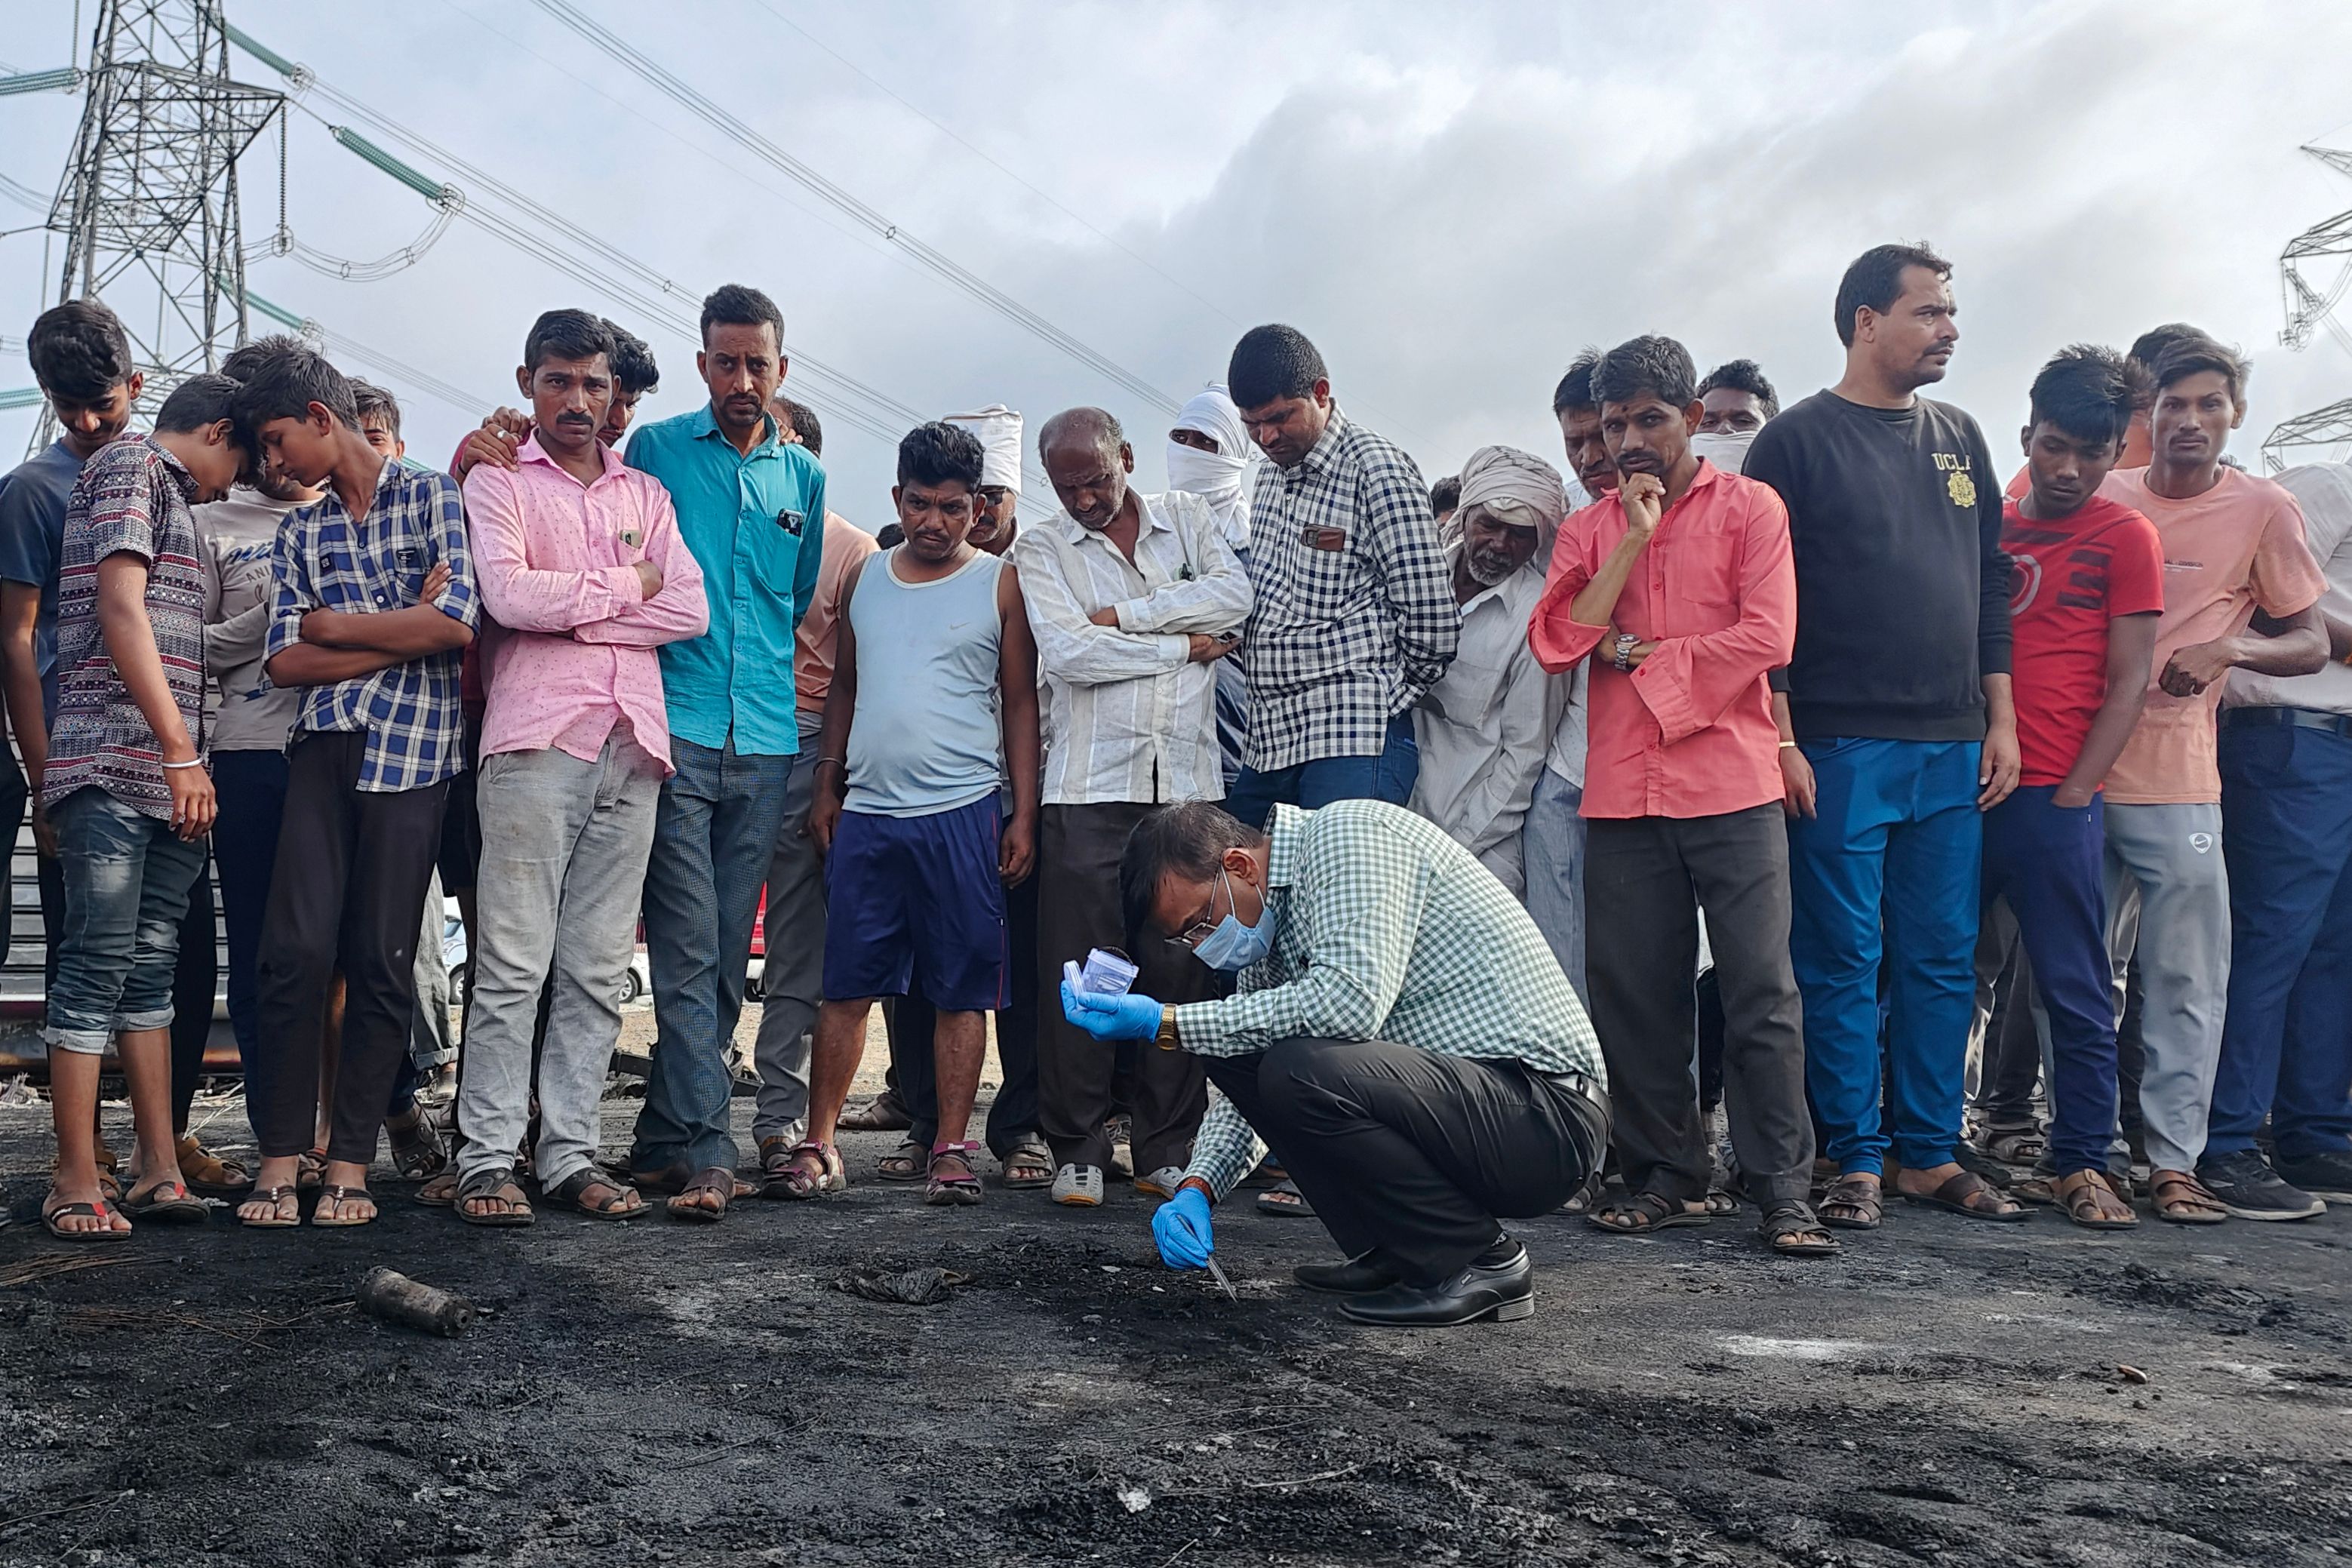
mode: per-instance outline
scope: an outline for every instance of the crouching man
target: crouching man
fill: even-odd
[[[1204,1268],[1213,1247],[1210,1212],[1274,1143],[1347,1261],[1297,1268],[1300,1284],[1349,1298],[1341,1309],[1357,1321],[1411,1328],[1525,1318],[1533,1311],[1533,1273],[1525,1249],[1497,1221],[1550,1213],[1579,1189],[1601,1158],[1609,1121],[1601,1054],[1582,1008],[1527,911],[1470,853],[1430,822],[1383,802],[1352,800],[1308,812],[1279,805],[1262,835],[1208,803],[1173,804],[1143,818],[1128,839],[1119,886],[1130,942],[1171,941],[1238,980],[1233,997],[1167,1006],[1147,996],[1062,994],[1069,1020],[1100,1040],[1139,1039],[1201,1056],[1217,1089],[1177,1194],[1153,1215],[1155,1241],[1170,1267]]]

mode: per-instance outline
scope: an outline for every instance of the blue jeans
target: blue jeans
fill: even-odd
[[[642,901],[658,1035],[631,1157],[632,1170],[650,1172],[683,1165],[689,1172],[733,1166],[738,1156],[729,1117],[733,1079],[728,1057],[742,1005],[752,925],[784,809],[793,755],[744,755],[671,737],[670,752],[676,773],[662,785]]]
[[[268,901],[288,788],[289,763],[284,752],[241,750],[215,752],[211,761],[219,807],[213,836],[220,884],[222,918],[227,957],[227,996],[232,1026],[242,1058],[249,1060],[258,1047],[256,981],[262,924]]]
[[[1808,1086],[1823,1134],[1823,1150],[1843,1173],[1882,1173],[1889,1142],[1904,1166],[1926,1169],[1952,1162],[1962,1120],[1966,1050],[1972,1014],[1983,826],[1976,805],[1980,743],[1832,739],[1802,742],[1817,779],[1817,816],[1789,821],[1793,907],[1791,955],[1804,1006]],[[1879,990],[1882,963],[1888,972],[1887,1069],[1892,1128],[1883,1128]]]
[[[2275,1152],[2289,1160],[2352,1148],[2352,739],[2315,730],[2231,723],[2219,735],[2223,835],[2233,933],[2225,1016],[2205,1152],[2208,1156],[2248,1151],[2266,1114],[2272,1122]]]
[[[1418,777],[1418,752],[1410,710],[1389,720],[1383,750],[1376,755],[1322,758],[1265,773],[1243,766],[1228,792],[1223,808],[1249,828],[1263,829],[1276,804],[1288,804],[1309,811],[1342,799],[1376,799],[1401,806],[1407,804]]]
[[[1531,804],[1522,826],[1522,847],[1526,879],[1526,907],[1580,1000],[1586,1001],[1584,865],[1587,834],[1580,811],[1582,790],[1547,766],[1538,775]]]
[[[2060,809],[2052,803],[2056,785],[2025,785],[1984,816],[1984,896],[2008,900],[2048,1021],[2050,1043],[2050,1167],[2055,1174],[2105,1169],[2118,1110],[2116,1025],[2105,932],[2104,801],[2095,796],[2086,808]]]
[[[171,1024],[179,935],[192,885],[205,865],[206,844],[180,839],[165,821],[138,812],[99,785],[77,789],[51,809],[65,873],[66,901],[56,984],[49,994],[44,1038],[51,1048],[88,1055],[102,1055],[119,1032],[163,1029]]]

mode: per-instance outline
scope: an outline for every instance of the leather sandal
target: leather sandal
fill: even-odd
[[[1988,1222],[2014,1223],[2032,1220],[2034,1211],[2009,1199],[1977,1173],[1963,1169],[1925,1194],[1898,1189],[1905,1201]]]
[[[972,1160],[981,1146],[975,1142],[946,1142],[933,1144],[927,1174],[926,1204],[942,1206],[970,1206],[982,1202],[982,1184]]]
[[[1864,1172],[1842,1174],[1822,1194],[1818,1211],[1822,1223],[1834,1228],[1873,1230],[1879,1228],[1884,1219],[1884,1182]],[[1833,1209],[1850,1210],[1851,1214],[1832,1214]]]
[[[723,1166],[712,1166],[694,1175],[665,1205],[671,1218],[696,1223],[716,1223],[724,1217],[736,1194],[737,1183],[733,1172]],[[703,1200],[713,1196],[718,1199],[715,1207]]]
[[[2135,1228],[2139,1220],[2129,1205],[2114,1191],[2104,1170],[2082,1169],[2057,1177],[2053,1189],[2061,1207],[2073,1224],[2094,1230],[2119,1230]]]
[[[453,1205],[458,1218],[470,1225],[493,1228],[520,1227],[535,1224],[536,1215],[512,1165],[496,1165],[480,1169],[462,1178]],[[467,1205],[487,1201],[502,1202],[508,1206],[503,1210],[475,1210]]]
[[[2158,1220],[2183,1225],[2216,1225],[2225,1223],[2229,1216],[2220,1199],[2191,1173],[2160,1170],[2151,1172],[2153,1211]]]
[[[848,1185],[842,1158],[835,1144],[804,1140],[791,1148],[782,1164],[769,1163],[770,1178],[762,1191],[763,1197],[796,1201],[813,1198],[821,1194],[845,1190]]]

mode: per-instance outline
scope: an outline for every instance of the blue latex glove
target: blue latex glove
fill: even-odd
[[[1185,1186],[1155,1212],[1151,1224],[1155,1241],[1164,1263],[1172,1268],[1192,1269],[1204,1268],[1213,1249],[1210,1205],[1206,1195],[1199,1187]]]
[[[1131,993],[1115,995],[1077,991],[1066,977],[1061,984],[1061,998],[1066,1020],[1098,1041],[1150,1040],[1158,1035],[1163,1006],[1155,999]]]

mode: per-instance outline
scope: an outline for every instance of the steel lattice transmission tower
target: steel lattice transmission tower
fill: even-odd
[[[245,274],[236,166],[239,156],[284,109],[283,94],[236,81],[229,74],[227,28],[220,0],[103,0],[91,37],[83,118],[48,223],[67,239],[57,299],[102,297],[121,316],[146,375],[146,400],[154,403],[188,374],[215,367],[247,333]]]
[[[2300,351],[2323,329],[2351,352],[2352,333],[2334,317],[2335,307],[2352,284],[2352,211],[2325,220],[2289,242],[2280,259],[2285,324],[2279,341],[2289,348]],[[2346,399],[2283,422],[2273,429],[2261,447],[2266,467],[2274,472],[2285,467],[2291,448],[2320,448],[2319,456],[2352,444],[2352,399]],[[2342,174],[2352,175],[2352,153],[2321,146],[2305,146],[2302,151]],[[2322,289],[2308,275],[2316,264],[2330,259],[2340,264],[2336,279]]]

